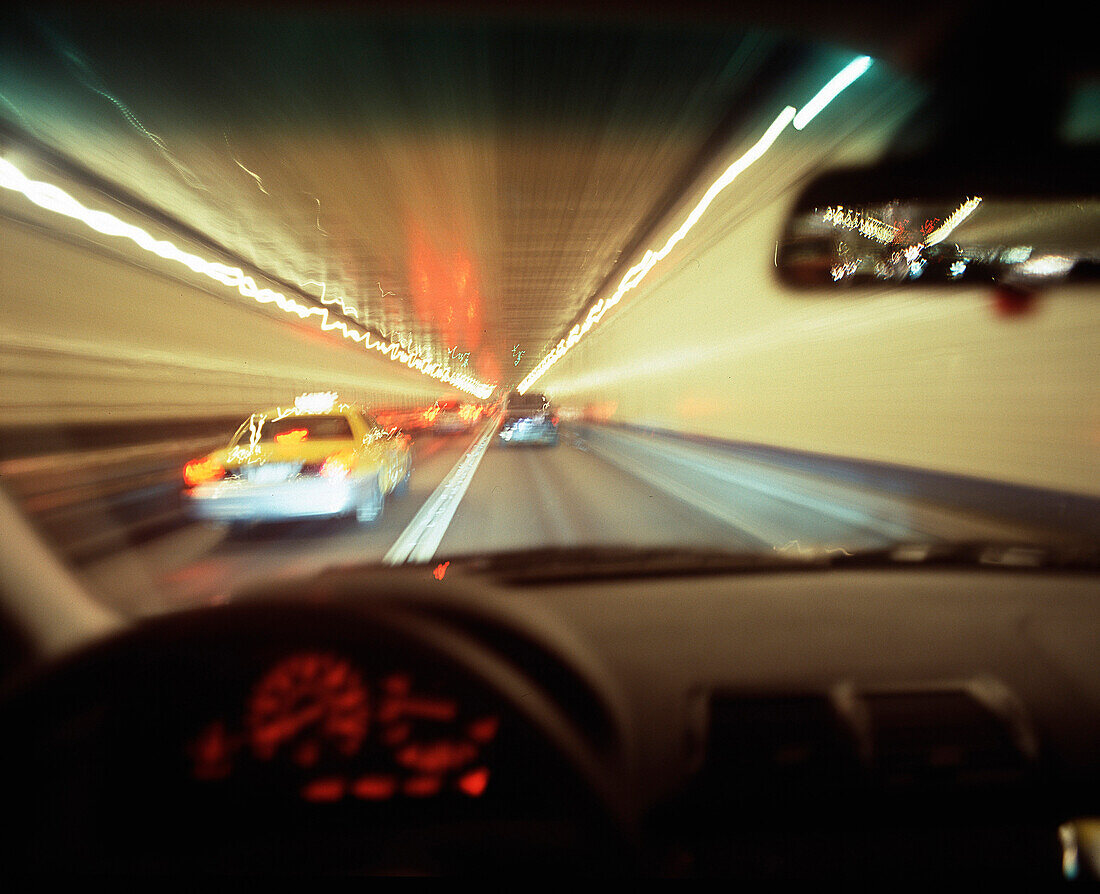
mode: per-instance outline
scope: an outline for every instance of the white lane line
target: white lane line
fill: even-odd
[[[456,464],[429,498],[383,558],[384,564],[395,565],[407,562],[426,562],[431,560],[472,480],[474,474],[489,445],[495,437],[499,421],[495,416],[488,424],[477,441]]]

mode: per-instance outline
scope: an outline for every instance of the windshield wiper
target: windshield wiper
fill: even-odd
[[[1100,570],[1100,546],[1090,544],[1073,546],[1004,542],[929,542],[896,544],[885,548],[853,551],[836,548],[786,550],[778,549],[771,552],[731,552],[714,549],[669,547],[590,546],[582,547],[551,547],[443,558],[468,572],[488,574],[516,582],[529,582],[634,577],[867,567],[872,568],[921,566],[1016,569]]]
[[[831,564],[847,566],[852,565],[947,565],[1029,569],[1094,570],[1100,568],[1100,545],[1092,543],[1039,543],[1004,541],[931,541],[897,544],[886,548],[839,555]]]

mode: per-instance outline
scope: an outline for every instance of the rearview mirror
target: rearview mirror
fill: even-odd
[[[801,288],[899,285],[996,284],[1031,291],[1056,282],[1097,280],[1100,269],[1100,160],[1095,152],[1060,152],[1012,163],[993,159],[963,167],[953,160],[933,159],[830,174],[814,182],[802,195],[788,221],[774,257],[783,282]]]

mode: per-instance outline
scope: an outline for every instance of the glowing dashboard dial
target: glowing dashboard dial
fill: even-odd
[[[301,798],[312,802],[418,800],[447,793],[477,799],[485,792],[491,776],[486,752],[501,727],[499,714],[453,698],[449,685],[415,685],[413,676],[400,670],[367,678],[345,657],[325,651],[299,651],[281,659],[262,674],[243,702],[240,722],[222,718],[206,725],[189,744],[193,779],[212,782],[264,772],[292,783]]]
[[[271,760],[284,748],[295,763],[304,768],[314,767],[328,751],[348,756],[357,754],[368,732],[369,710],[367,690],[358,674],[346,660],[324,653],[305,652],[290,656],[271,669],[258,683],[250,700],[246,722],[254,755],[261,760]]]

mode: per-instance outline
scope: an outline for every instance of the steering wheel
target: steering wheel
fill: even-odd
[[[0,700],[7,735],[0,749],[5,799],[16,831],[5,838],[5,867],[35,871],[398,874],[451,874],[523,871],[585,873],[622,872],[633,860],[612,735],[593,735],[563,694],[584,686],[577,677],[553,690],[539,680],[571,673],[565,662],[520,631],[508,630],[463,603],[426,598],[422,588],[385,574],[371,585],[359,574],[224,605],[150,619],[22,678]]]

